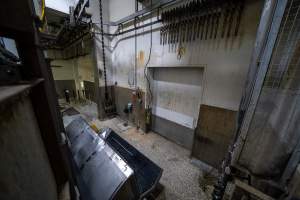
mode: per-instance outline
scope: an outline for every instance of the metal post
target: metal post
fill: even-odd
[[[237,129],[235,138],[232,146],[230,146],[226,157],[222,165],[222,171],[217,183],[214,188],[212,196],[212,200],[221,200],[223,197],[227,183],[231,174],[230,166],[236,164],[238,160],[244,144],[250,125],[253,116],[255,112],[256,107],[263,85],[264,79],[266,75],[269,65],[280,27],[286,6],[288,0],[266,0],[265,3],[261,19],[257,35],[258,35],[255,47],[253,54],[248,76],[251,84],[244,94],[244,101],[242,101],[239,113],[239,123]],[[266,41],[266,43],[260,44],[262,41]],[[261,62],[257,61],[261,60]]]
[[[286,5],[288,0],[266,0],[262,17],[260,24],[260,26],[266,26],[265,22],[263,21],[265,17],[269,18],[268,14],[272,16],[270,23],[271,25],[269,31],[270,32],[266,32],[266,36],[267,40],[265,45],[261,47],[263,51],[260,57],[260,53],[254,57],[257,57],[249,68],[255,68],[256,73],[254,72],[253,77],[253,81],[249,90],[248,90],[246,95],[248,96],[249,100],[245,106],[243,112],[245,112],[238,134],[237,142],[234,144],[235,148],[232,158],[231,164],[235,164],[238,160],[248,133],[253,116],[255,112],[257,103],[262,89],[265,77],[267,72],[274,48],[278,35],[281,23],[285,11]]]

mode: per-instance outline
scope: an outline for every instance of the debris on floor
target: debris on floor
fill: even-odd
[[[203,174],[199,176],[198,183],[199,181],[199,187],[203,190],[206,195],[208,199],[210,198],[214,189],[214,185],[216,184],[217,180],[217,175],[216,177],[213,173],[209,172],[203,172]]]

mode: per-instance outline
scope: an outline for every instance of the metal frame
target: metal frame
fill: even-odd
[[[35,84],[31,84],[31,88],[30,97],[38,123],[46,150],[57,184],[57,188],[59,188],[69,179],[72,200],[75,196],[75,191],[72,186],[73,186],[72,171],[69,165],[68,154],[65,147],[62,142],[62,138],[61,134],[64,130],[61,115],[58,109],[58,103],[55,92],[54,82],[50,67],[46,61],[40,45],[37,23],[37,18],[35,14],[32,0],[25,0],[21,1],[17,0],[3,1],[0,7],[0,36],[11,38],[16,41],[18,52],[23,65],[22,70],[22,80],[27,81],[35,82],[35,80],[41,80]]]
[[[266,0],[264,10],[273,16],[270,28],[270,30],[267,34],[267,41],[261,56],[260,61],[258,59],[253,61],[250,68],[257,67],[258,69],[257,73],[254,74],[254,83],[253,88],[251,88],[246,95],[249,95],[249,102],[246,106],[245,114],[243,119],[239,133],[239,137],[235,145],[235,149],[233,153],[233,158],[231,162],[233,165],[237,164],[238,160],[243,148],[253,116],[255,112],[258,101],[266,75],[272,55],[273,51],[278,35],[281,23],[284,13],[286,6],[288,0]],[[271,9],[271,5],[275,6],[274,14]],[[265,25],[263,21],[261,21],[260,27]]]
[[[299,140],[297,145],[291,156],[287,165],[281,177],[281,179],[280,181],[282,186],[286,186],[289,182],[294,173],[298,166],[300,161],[300,140]]]
[[[74,11],[75,19],[76,23],[78,23],[80,19],[81,19],[84,12],[85,12],[85,8],[89,6],[89,0],[80,0],[77,4]]]

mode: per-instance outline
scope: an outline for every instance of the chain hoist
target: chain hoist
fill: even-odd
[[[105,88],[104,87],[105,91],[105,100],[108,100],[109,96],[108,93],[107,82],[106,65],[105,49],[104,42],[104,37],[103,20],[103,13],[102,4],[102,0],[99,0],[100,20],[100,28],[102,47],[102,55],[103,59],[102,57],[103,65],[103,72]]]

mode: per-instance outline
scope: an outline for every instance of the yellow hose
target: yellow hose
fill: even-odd
[[[40,0],[42,1],[42,5],[41,14],[39,17],[39,18],[42,23],[41,27],[39,29],[40,32],[44,32],[44,31],[46,27],[45,18],[44,20],[45,16],[45,0]]]
[[[43,21],[45,14],[45,0],[42,0],[42,7],[41,16],[39,16],[40,20]]]

